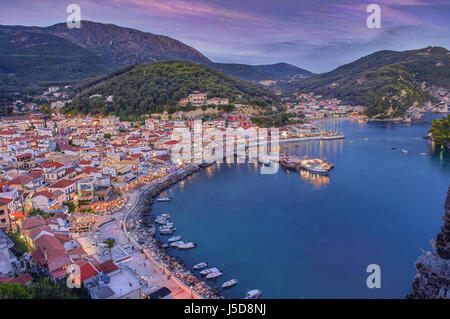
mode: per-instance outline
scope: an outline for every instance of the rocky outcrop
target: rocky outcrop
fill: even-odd
[[[444,206],[444,210],[445,212],[443,218],[444,224],[441,228],[441,232],[437,236],[434,251],[426,253],[418,258],[415,264],[415,267],[418,273],[414,278],[412,286],[412,293],[406,296],[407,298],[422,299],[450,299],[450,186],[449,188]]]

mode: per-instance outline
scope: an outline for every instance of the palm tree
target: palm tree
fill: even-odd
[[[109,250],[110,256],[111,262],[112,260],[112,248],[114,247],[115,243],[115,239],[108,239],[104,241],[104,242]]]

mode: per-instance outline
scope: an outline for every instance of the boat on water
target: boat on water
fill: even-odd
[[[353,144],[354,144],[354,141],[350,140],[352,141],[348,141],[348,143]]]
[[[406,154],[409,152],[405,149],[402,149],[402,152]]]
[[[245,299],[257,299],[261,296],[262,292],[261,290],[255,289],[253,290],[252,290],[248,292],[247,293],[247,297],[246,295]]]
[[[159,228],[160,234],[165,235],[169,235],[173,233],[176,229],[177,228],[173,227],[162,226]]]
[[[194,271],[195,270],[199,270],[207,267],[207,263],[205,262],[201,262],[193,266]]]
[[[305,159],[301,161],[300,167],[314,173],[317,173],[322,174],[327,173],[334,167],[333,163],[326,162],[325,160],[317,159]]]
[[[155,200],[158,202],[167,202],[172,200],[172,198],[168,197],[160,197]]]
[[[219,277],[223,275],[223,273],[219,271],[216,271],[212,272],[207,275],[206,274],[206,279],[214,279]]]
[[[197,247],[195,246],[197,245],[191,242],[183,242],[182,244],[178,245],[178,248],[181,249],[189,249]]]
[[[233,286],[237,284],[238,282],[238,280],[236,279],[232,279],[228,281],[227,281],[222,284],[222,288],[228,288]]]
[[[170,243],[176,242],[181,240],[182,238],[182,236],[175,236],[168,239],[169,244]]]
[[[175,241],[177,242],[173,242],[169,245],[172,247],[178,247],[183,244],[184,244],[184,241]]]
[[[297,168],[296,164],[288,161],[282,160],[281,162],[280,160],[280,165],[285,168],[289,170],[297,170]]]
[[[168,218],[166,219],[170,218],[170,214],[168,213],[164,213],[160,216],[163,218]]]
[[[200,275],[206,276],[207,275],[213,272],[219,272],[219,270],[218,269],[214,267],[215,268],[211,268],[200,271]]]
[[[428,155],[426,153],[422,152],[418,154],[420,154],[420,155],[424,156]]]

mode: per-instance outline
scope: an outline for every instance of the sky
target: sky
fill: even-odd
[[[80,6],[82,19],[134,28],[143,31],[169,36],[194,47],[214,62],[256,64],[268,64],[282,62],[290,63],[316,73],[325,72],[379,50],[400,50],[415,49],[431,46],[443,46],[450,50],[450,0],[244,0],[40,0],[0,0],[0,24],[7,25],[47,26],[66,21],[69,14],[65,11],[68,5],[74,3]],[[371,13],[366,12],[368,4],[377,4],[380,8],[381,28],[369,28],[366,21]]]

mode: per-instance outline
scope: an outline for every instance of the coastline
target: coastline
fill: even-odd
[[[163,248],[159,240],[155,239],[156,227],[155,222],[147,223],[155,197],[168,188],[189,176],[202,169],[212,165],[214,163],[193,164],[166,177],[162,180],[156,183],[146,185],[141,188],[138,202],[135,206],[135,209],[131,209],[124,218],[124,230],[130,242],[137,246],[150,261],[162,272],[176,284],[196,299],[201,299],[205,298],[212,299],[216,299],[221,298],[220,294],[210,287],[204,282],[195,277],[183,262],[172,256]]]

